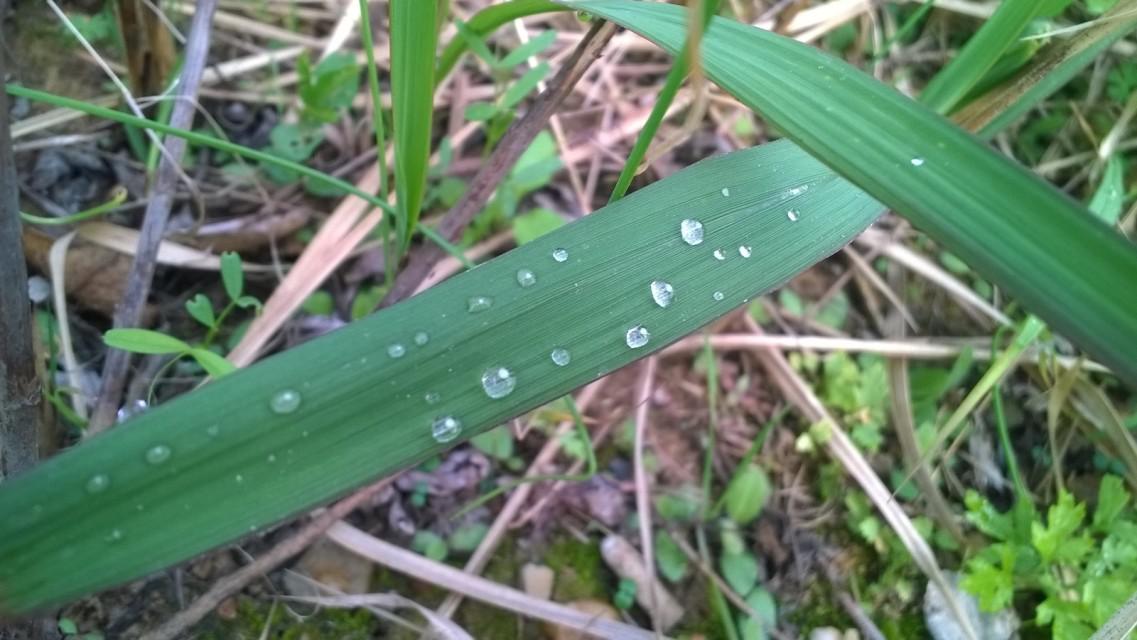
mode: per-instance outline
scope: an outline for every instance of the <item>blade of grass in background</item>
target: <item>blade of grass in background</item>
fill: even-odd
[[[610,202],[617,200],[625,195],[642,162],[650,145],[690,68],[689,40],[676,58],[676,62],[669,70],[665,82],[658,95],[647,120],[637,137],[610,197]],[[718,12],[719,0],[705,0],[703,4],[703,13],[700,25],[704,31],[712,16]]]
[[[566,11],[566,8],[549,0],[511,0],[489,6],[478,12],[463,27],[471,34],[481,37],[485,37],[500,27],[517,19],[541,13]],[[440,83],[451,71],[468,47],[465,38],[456,35],[441,53],[437,68],[437,79]]]
[[[22,613],[155,571],[320,503],[376,477],[403,468],[661,348],[789,278],[845,245],[880,213],[880,205],[787,141],[708,159],[391,308],[189,393],[62,454],[0,488],[0,615]],[[652,292],[655,279],[671,284],[671,297]],[[569,363],[559,367],[549,353],[565,348]],[[790,208],[811,212],[795,221],[786,212]]]
[[[1121,0],[1108,12],[1090,26],[1066,39],[1049,44],[1036,55],[1032,63],[998,87],[965,106],[955,114],[955,118],[962,126],[973,129],[982,124],[978,131],[981,136],[988,137],[1008,126],[1067,83],[1100,54],[1137,26],[1137,0]]]
[[[433,108],[434,75],[438,28],[438,3],[433,0],[391,0],[390,5],[390,41],[392,109],[394,125],[395,181],[398,212],[396,223],[396,235],[401,250],[406,248],[416,227],[425,191],[429,164]]]
[[[708,77],[763,116],[811,154],[897,212],[1012,294],[1054,327],[1133,384],[1137,384],[1137,296],[1123,295],[1137,279],[1137,250],[1061,192],[934,113],[832,56],[787,38],[729,20],[715,17],[703,41],[703,64]],[[674,54],[681,49],[685,36],[685,14],[679,6],[621,0],[564,0],[563,4],[604,17],[637,32]],[[801,218],[823,212],[800,210]]]
[[[996,63],[1004,52],[1017,42],[1027,25],[1043,10],[1045,3],[1038,0],[1003,0],[991,16],[953,59],[928,83],[919,99],[931,109],[940,113],[949,113],[959,103]]]

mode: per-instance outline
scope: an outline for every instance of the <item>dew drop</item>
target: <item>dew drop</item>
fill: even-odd
[[[722,196],[727,197],[731,196],[730,195],[730,189],[726,187],[723,187],[721,191]]]
[[[739,255],[744,258],[749,258],[752,254],[752,247],[745,245],[741,245],[738,249]]]
[[[558,366],[565,366],[569,364],[571,360],[571,356],[568,350],[561,348],[556,348],[551,351],[550,356],[553,362]]]
[[[684,219],[680,225],[681,238],[689,245],[693,246],[701,244],[704,238],[704,229],[701,222],[694,219]]]
[[[234,478],[235,482],[239,484],[240,484],[244,482],[244,478],[242,474],[236,474]]]
[[[799,220],[800,216],[800,212],[796,209],[792,209],[787,212],[787,217],[791,222],[795,222]]]
[[[430,337],[428,333],[424,331],[419,331],[414,334],[413,339],[414,343],[418,346],[425,346],[429,341]]]
[[[220,431],[219,425],[215,424],[206,428],[206,433],[208,437],[213,438],[217,437],[219,435]]]
[[[266,461],[270,464],[275,463],[277,459],[275,455],[273,454],[269,454],[266,459]]]
[[[531,269],[521,268],[516,273],[516,279],[519,285],[524,288],[530,287],[536,284],[537,280],[535,273]]]
[[[626,336],[626,344],[633,349],[640,348],[646,345],[650,338],[650,333],[644,326],[635,326],[627,331]]]
[[[713,296],[714,300],[718,301],[722,301],[725,297],[722,291],[714,291]]]
[[[405,355],[406,351],[405,347],[400,343],[393,343],[387,347],[387,353],[390,358],[397,359],[402,357]]]
[[[552,255],[553,259],[557,262],[562,263],[568,259],[569,255],[567,250],[563,248],[558,248],[553,250]]]
[[[120,541],[125,537],[121,529],[115,528],[110,531],[104,538],[105,541],[109,543],[115,543]]]
[[[467,309],[469,313],[479,313],[487,310],[491,308],[493,304],[492,298],[479,295],[468,298]]]
[[[717,249],[713,251],[713,255],[716,260],[723,261],[727,258],[725,254],[722,249]]]
[[[440,400],[440,395],[436,392],[431,391],[426,393],[424,397],[425,402],[429,405],[437,404]]]
[[[442,416],[434,419],[432,423],[432,436],[435,441],[439,443],[445,443],[454,440],[460,433],[462,429],[462,425],[459,420],[451,416]]]
[[[160,465],[166,462],[172,455],[172,449],[168,446],[159,444],[151,447],[145,452],[145,460],[152,465]]]
[[[671,284],[664,281],[656,280],[650,284],[651,295],[653,299],[658,306],[665,308],[670,305],[674,296],[674,290]]]
[[[921,157],[913,157],[910,161],[913,166],[918,167],[925,165],[925,160]]]
[[[281,414],[289,414],[297,410],[301,403],[301,397],[299,393],[294,390],[289,389],[279,391],[270,399],[270,408],[274,413]]]
[[[484,371],[481,377],[481,382],[486,395],[492,399],[500,399],[510,394],[514,389],[516,385],[516,378],[510,370],[504,367],[492,367]]]
[[[100,493],[108,489],[111,483],[110,478],[107,474],[99,473],[90,477],[86,484],[86,491],[91,494],[95,494]]]

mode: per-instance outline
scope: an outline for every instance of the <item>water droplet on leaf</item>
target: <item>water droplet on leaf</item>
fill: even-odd
[[[644,326],[635,326],[627,331],[626,336],[626,343],[629,347],[634,349],[642,347],[646,345],[650,338],[650,333]]]
[[[664,281],[656,280],[650,284],[651,295],[653,299],[658,306],[665,308],[670,305],[674,296],[674,290],[671,284]]]
[[[721,191],[722,195],[725,197],[729,197],[730,195],[730,189],[726,187],[724,187]]]
[[[428,405],[432,405],[437,404],[440,400],[440,395],[436,392],[427,392],[424,396],[424,400]]]
[[[713,296],[714,300],[718,301],[722,301],[725,297],[722,291],[714,291]]]
[[[925,165],[925,160],[920,157],[913,157],[910,162],[913,166],[918,167]]]
[[[722,261],[726,259],[725,253],[720,249],[716,249],[713,253],[714,258],[717,260]]]
[[[387,351],[388,356],[394,359],[400,358],[405,355],[406,351],[405,347],[400,343],[394,343],[388,346]]]
[[[301,397],[299,393],[294,390],[289,389],[279,391],[270,399],[270,408],[274,413],[281,414],[289,414],[297,410],[301,403]]]
[[[504,367],[491,367],[484,372],[481,377],[482,386],[487,396],[493,399],[500,399],[510,394],[514,389],[516,385],[516,378],[510,370]]]
[[[553,259],[557,262],[563,263],[568,259],[569,255],[567,250],[563,248],[558,248],[553,250],[552,255]]]
[[[704,228],[700,221],[693,219],[684,219],[680,225],[681,238],[689,245],[693,246],[701,244],[704,238]]]
[[[172,456],[172,450],[167,445],[156,445],[149,448],[145,454],[145,458],[148,463],[154,465],[160,465],[167,461]]]
[[[538,281],[535,274],[531,269],[522,268],[517,271],[516,276],[516,280],[521,287],[526,288],[534,285]]]
[[[745,245],[740,245],[738,251],[741,257],[746,258],[751,257],[752,253],[752,247]]]
[[[799,220],[800,216],[800,212],[794,209],[790,209],[792,210],[787,211],[787,217],[791,222],[795,222]]]
[[[86,489],[89,494],[96,494],[105,491],[110,485],[110,477],[106,474],[101,473],[91,476],[91,477],[86,484]]]
[[[551,351],[550,356],[553,362],[558,366],[565,366],[569,364],[571,360],[571,356],[567,349],[561,348],[556,348]]]
[[[439,443],[445,443],[453,440],[460,434],[462,427],[461,422],[452,416],[442,416],[434,419],[432,425],[432,436],[435,441]]]
[[[493,302],[491,297],[478,295],[480,296],[473,296],[468,299],[467,310],[471,313],[479,313],[492,308]]]

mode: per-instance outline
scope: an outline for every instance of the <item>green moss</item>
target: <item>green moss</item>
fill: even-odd
[[[267,627],[270,633],[265,637],[275,640],[310,640],[320,638],[334,638],[346,640],[365,640],[376,636],[381,623],[367,610],[324,609],[302,621],[285,614],[279,606],[270,621],[269,614],[271,603],[242,597],[239,601],[236,617],[230,621],[213,617],[198,637],[202,640],[236,640],[260,638]]]
[[[492,638],[505,640],[511,638],[538,637],[534,634],[520,634],[518,629],[536,630],[536,624],[528,621],[519,625],[519,615],[472,600],[467,599],[459,610],[455,621],[475,638]],[[483,572],[483,577],[496,583],[511,587],[517,584],[521,565],[525,561],[518,553],[513,537],[506,535]]]
[[[553,598],[557,602],[566,602],[583,599],[593,599],[608,601],[610,576],[606,572],[598,544],[591,542],[581,542],[575,539],[566,537],[553,542],[547,550],[542,561],[555,571],[556,575]]]

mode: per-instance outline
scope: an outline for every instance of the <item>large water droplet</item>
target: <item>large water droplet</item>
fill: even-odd
[[[693,246],[701,244],[704,238],[704,229],[702,223],[694,219],[685,219],[681,221],[680,230],[682,239],[689,245]]]
[[[553,259],[557,262],[563,263],[568,259],[569,255],[567,250],[563,248],[557,248],[553,250],[552,255]]]
[[[500,399],[510,394],[514,389],[516,385],[516,378],[510,370],[504,367],[491,367],[484,372],[481,377],[482,386],[487,396],[493,399]]]
[[[722,291],[714,291],[713,296],[714,300],[718,301],[722,301],[725,297]]]
[[[404,356],[406,352],[406,348],[400,343],[393,343],[387,347],[387,352],[388,356],[394,359],[400,358]]]
[[[516,276],[516,280],[520,286],[526,288],[534,285],[538,281],[535,274],[531,269],[522,268],[517,271]]]
[[[480,296],[473,296],[468,299],[467,310],[471,313],[479,313],[492,308],[493,302],[491,297],[478,295]]]
[[[752,247],[745,245],[741,245],[738,249],[739,255],[744,258],[749,258],[752,254]]]
[[[795,222],[799,220],[800,216],[800,212],[796,209],[792,209],[787,211],[787,217],[791,222]]]
[[[716,249],[713,253],[714,258],[717,260],[722,261],[726,259],[726,255],[724,251],[720,249]]]
[[[910,161],[913,166],[918,167],[925,165],[925,160],[920,157],[913,157]]]
[[[297,410],[301,403],[301,397],[299,393],[294,390],[289,389],[279,391],[270,399],[270,408],[274,413],[281,414],[288,414]]]
[[[100,493],[108,489],[111,483],[110,478],[107,474],[99,473],[90,477],[86,484],[86,491],[91,494],[95,494]]]
[[[650,338],[650,333],[644,326],[635,326],[627,331],[626,336],[626,343],[629,347],[634,349],[642,347],[646,345]]]
[[[429,334],[424,331],[419,331],[414,334],[413,339],[414,343],[418,346],[424,346],[429,343],[430,338]]]
[[[429,405],[437,404],[440,400],[440,395],[436,392],[431,391],[426,393],[424,397],[425,402]]]
[[[656,280],[650,284],[651,295],[653,299],[658,306],[665,308],[670,305],[674,296],[674,290],[671,284],[664,281]]]
[[[434,419],[432,423],[432,436],[435,441],[439,443],[445,443],[454,440],[460,433],[462,429],[462,425],[459,420],[451,416],[442,416]]]
[[[164,464],[172,455],[172,451],[170,447],[165,445],[160,444],[150,447],[145,454],[145,459],[149,464],[156,465]]]
[[[726,187],[723,187],[721,191],[722,196],[727,197],[731,196],[730,195],[730,189]]]
[[[568,350],[561,348],[556,348],[551,351],[550,356],[553,362],[558,366],[565,366],[569,364],[571,360],[571,356]]]

